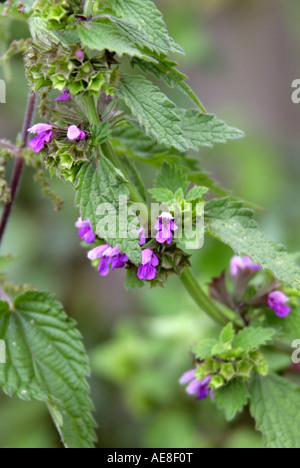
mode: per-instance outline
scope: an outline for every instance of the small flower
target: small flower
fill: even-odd
[[[107,244],[96,247],[88,253],[88,258],[91,260],[100,259],[98,270],[100,275],[104,277],[108,275],[110,270],[110,264],[112,270],[117,269],[124,268],[126,264],[129,260],[126,254],[122,254],[117,246],[112,248]]]
[[[53,130],[52,126],[47,124],[41,123],[39,123],[28,129],[28,132],[37,134],[38,135],[31,140],[30,139],[29,145],[36,153],[40,152],[44,147],[45,143],[49,143],[52,137]]]
[[[84,241],[89,244],[93,244],[96,240],[96,236],[93,232],[91,224],[89,219],[85,220],[84,220],[80,217],[76,223],[76,226],[79,230],[78,234],[80,238]]]
[[[190,395],[195,395],[197,399],[205,399],[210,393],[212,396],[212,391],[209,387],[210,382],[212,378],[209,376],[199,381],[195,378],[195,369],[191,369],[193,370],[188,371],[183,375],[179,381],[179,383],[183,385],[189,383],[185,391]]]
[[[70,95],[69,89],[68,89],[61,91],[61,95],[54,99],[55,102],[60,101],[69,101],[71,96]]]
[[[250,258],[246,256],[242,257],[238,256],[235,256],[231,261],[231,274],[232,276],[236,276],[240,273],[245,273],[243,272],[252,273],[258,272],[260,268],[259,265],[255,264]]]
[[[86,134],[75,125],[73,125],[68,128],[67,137],[70,141],[77,141],[82,140],[85,138]]]
[[[171,244],[173,238],[173,234],[178,228],[174,221],[174,217],[170,213],[166,212],[163,212],[159,218],[155,226],[155,230],[159,231],[158,232],[156,236],[156,238],[157,242],[162,244],[163,243],[167,242],[167,244]]]
[[[76,54],[75,54],[78,59],[78,60],[82,61],[84,57],[84,52],[80,49],[79,48],[76,52]]]
[[[138,235],[140,236],[140,240],[139,245],[141,246],[145,245],[146,241],[145,229],[142,225],[137,231]]]
[[[268,295],[268,304],[270,308],[272,308],[277,316],[282,318],[290,314],[291,312],[291,308],[285,304],[289,303],[289,299],[283,292],[279,291],[274,291]]]
[[[146,249],[142,251],[142,264],[139,268],[137,272],[139,279],[143,281],[144,280],[150,281],[154,279],[155,279],[157,271],[155,267],[157,267],[159,263],[159,259],[158,258],[151,249]]]

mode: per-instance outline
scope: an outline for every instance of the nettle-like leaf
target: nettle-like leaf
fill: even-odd
[[[14,305],[14,311],[9,310],[9,305],[5,302],[0,302],[0,338],[6,342],[6,364],[0,364],[0,382],[5,393],[10,396],[17,395],[20,399],[28,400],[32,398],[46,402],[64,443],[66,447],[75,448],[91,448],[95,439],[94,428],[95,424],[91,414],[92,406],[89,395],[89,388],[86,379],[90,372],[87,356],[83,346],[80,334],[77,330],[75,322],[67,318],[60,303],[56,302],[52,295],[45,292],[29,291],[16,298]]]
[[[140,50],[131,39],[125,36],[116,25],[107,20],[100,21],[94,21],[86,22],[83,24],[78,25],[78,32],[83,45],[93,50],[101,51],[106,49],[116,53],[120,56],[125,55],[140,57],[146,60],[151,60],[153,59]]]
[[[189,147],[197,151],[200,146],[205,146],[212,147],[214,143],[226,143],[227,140],[238,139],[244,136],[244,132],[235,128],[228,126],[225,122],[218,119],[215,115],[202,113],[197,110],[192,109],[187,111],[183,110],[177,110],[178,115],[182,118],[182,129],[184,137],[188,143],[188,147]]]
[[[256,374],[253,378],[250,387],[251,402],[250,409],[252,415],[256,421],[257,429],[263,433],[264,441],[267,448],[300,448],[300,434],[299,430],[300,424],[300,387],[274,374],[262,378]]]
[[[182,134],[181,125],[181,121],[176,112],[176,105],[168,99],[159,89],[146,79],[140,76],[123,76],[119,84],[119,96],[126,102],[132,113],[138,120],[140,124],[144,127],[147,134],[151,136],[159,143],[163,144],[169,148],[173,147],[180,151],[184,152],[187,148],[185,140]]]
[[[189,185],[188,177],[185,171],[178,167],[172,166],[167,163],[163,163],[161,171],[156,182],[156,188],[165,189],[167,188],[169,190],[174,194],[181,189],[184,194],[187,190]]]
[[[133,215],[128,213],[127,217],[124,216],[123,210],[127,209],[127,204],[123,207],[122,203],[127,196],[129,201],[129,192],[125,179],[103,155],[98,159],[83,165],[78,175],[78,181],[76,203],[80,210],[83,219],[89,218],[94,231],[100,238],[105,240],[109,245],[113,247],[117,245],[122,253],[126,253],[130,260],[137,265],[141,265],[141,249],[138,243],[140,238],[136,232],[136,228],[130,223],[136,219]],[[107,227],[115,227],[115,232],[106,229]],[[103,212],[99,209],[100,205],[104,208]],[[122,201],[120,206],[120,196]]]
[[[246,352],[259,347],[266,344],[272,340],[275,334],[275,330],[270,328],[259,328],[247,327],[240,331],[236,336],[234,340],[234,348],[240,348]]]
[[[170,52],[182,52],[182,49],[174,43],[173,39],[169,35],[167,29],[160,12],[151,0],[110,0],[111,7],[113,8],[117,15],[134,23],[149,39],[148,49],[155,51],[159,54],[162,53],[166,55]]]
[[[185,81],[189,78],[188,77],[176,69],[176,62],[172,62],[166,59],[161,59],[160,57],[156,57],[156,63],[150,63],[142,59],[134,58],[131,63],[133,67],[137,66],[145,73],[150,73],[159,79],[163,80],[170,87],[178,89],[185,94],[200,108],[205,112],[203,105],[195,94]]]
[[[249,398],[249,393],[244,383],[240,380],[234,379],[225,386],[215,391],[215,401],[219,409],[224,410],[227,421],[231,421],[237,414],[242,411],[244,407],[247,403]]]
[[[242,202],[232,202],[227,199],[220,199],[209,202],[206,207],[207,233],[231,247],[237,255],[244,255],[248,256],[265,270],[274,275],[277,280],[300,290],[300,267],[296,264],[292,255],[288,254],[284,246],[270,240],[262,233],[258,229],[257,223],[253,220],[253,212],[243,206]]]

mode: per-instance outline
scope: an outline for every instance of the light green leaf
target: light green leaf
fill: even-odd
[[[233,379],[225,386],[215,391],[215,401],[219,409],[224,410],[227,421],[231,421],[235,417],[237,413],[241,412],[244,407],[248,402],[249,394],[246,387],[244,383],[237,379]]]
[[[13,256],[8,255],[6,256],[0,256],[0,270],[1,272],[5,270],[11,265],[17,261],[18,259],[17,257],[13,257]]]
[[[257,429],[263,433],[264,438],[264,442],[267,448],[300,448],[300,434],[299,430],[300,424],[300,387],[274,374],[267,377],[263,378],[255,374],[252,380],[250,387],[251,402],[250,409],[252,415],[256,421]]]
[[[203,360],[204,359],[208,357],[212,357],[213,355],[212,351],[218,343],[218,341],[214,339],[206,339],[204,340],[203,340],[193,348],[193,353],[195,353],[197,359]]]
[[[240,348],[244,351],[247,352],[254,349],[258,348],[261,346],[266,344],[271,341],[275,334],[275,330],[268,328],[259,328],[247,327],[240,331],[235,338],[233,343],[235,348]]]
[[[134,219],[133,215],[124,216],[123,209],[127,209],[120,204],[120,197],[127,197],[129,201],[129,192],[126,185],[126,182],[110,162],[102,154],[99,160],[84,164],[81,169],[78,175],[78,181],[76,203],[80,210],[83,219],[89,218],[95,233],[113,247],[117,245],[122,253],[126,253],[130,260],[137,265],[141,265],[141,249],[138,243],[139,237],[134,227],[130,224]],[[107,227],[103,223],[106,218],[111,227],[115,227],[115,233],[107,232]],[[99,205],[107,207],[104,214],[99,211]],[[109,206],[110,212],[106,213]]]
[[[187,147],[180,128],[181,122],[176,113],[176,106],[156,87],[149,81],[140,76],[123,76],[119,85],[119,95],[126,103],[134,116],[138,118],[139,123],[145,128],[146,133],[154,138],[157,142],[165,145],[169,148],[173,147],[181,151],[185,151]]]
[[[230,343],[228,344],[232,343],[233,340],[235,335],[233,327],[233,325],[230,321],[226,327],[224,327],[221,333],[220,338],[220,343],[225,344]]]
[[[110,0],[110,3],[117,15],[133,22],[149,39],[149,49],[157,52],[158,54],[163,53],[166,55],[170,52],[182,52],[182,51],[169,36],[161,14],[154,4],[151,0]]]
[[[92,21],[78,25],[78,32],[83,45],[93,50],[101,51],[106,49],[112,52],[116,52],[120,56],[125,55],[141,57],[147,60],[153,60],[137,48],[134,42],[133,42],[120,31],[115,24],[104,21],[100,22]]]
[[[156,201],[160,203],[172,203],[174,199],[174,193],[167,189],[159,188],[153,188],[155,189],[150,189],[149,192]]]
[[[172,166],[165,162],[162,166],[161,172],[158,176],[156,184],[156,188],[168,188],[171,192],[175,194],[181,188],[184,194],[189,186],[188,178],[187,180],[187,175],[180,167]]]
[[[208,192],[208,188],[195,186],[189,191],[185,198],[186,201],[189,202],[198,200],[202,199],[203,195],[204,195]]]
[[[237,255],[248,256],[265,270],[274,275],[277,280],[300,290],[300,268],[295,262],[292,256],[288,254],[286,250],[282,245],[270,240],[258,230],[257,224],[254,220],[252,211],[244,207],[242,203],[238,202],[232,202],[227,199],[214,200],[206,204],[207,233],[231,247]]]
[[[225,143],[231,139],[237,139],[243,137],[244,133],[240,130],[229,126],[224,122],[216,118],[216,115],[204,114],[194,109],[186,111],[182,110],[177,114],[182,118],[182,129],[184,137],[188,143],[189,147],[197,151],[200,146],[205,146],[212,147],[214,143]]]
[[[15,395],[22,399],[28,400],[32,398],[46,401],[51,410],[51,415],[56,415],[55,422],[59,424],[58,428],[65,446],[72,448],[91,448],[95,439],[94,428],[94,421],[91,415],[92,406],[89,396],[89,389],[86,378],[90,373],[87,356],[85,352],[80,334],[77,330],[75,322],[67,318],[60,304],[54,300],[53,296],[47,293],[34,291],[29,291],[17,298],[14,303],[14,311],[10,311],[7,303],[0,302],[0,338],[6,342],[6,364],[0,364],[0,382],[5,393],[10,396]]]

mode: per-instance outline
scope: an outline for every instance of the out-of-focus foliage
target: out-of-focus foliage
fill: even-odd
[[[123,292],[123,274],[117,273],[103,280],[92,271],[78,240],[74,224],[78,214],[74,206],[73,192],[67,185],[51,184],[65,200],[64,210],[58,213],[51,211],[51,205],[31,182],[32,174],[28,169],[2,251],[22,256],[21,262],[10,267],[11,275],[17,280],[57,291],[59,299],[78,322],[91,357],[95,377],[92,381],[93,400],[96,406],[96,420],[101,423],[98,430],[99,447],[216,447],[241,448],[261,446],[261,435],[255,432],[253,422],[246,411],[228,426],[223,415],[210,401],[196,402],[187,396],[178,383],[179,376],[192,365],[188,353],[191,345],[209,333],[217,337],[219,332],[192,302],[176,280],[170,281],[166,289],[131,293]],[[157,0],[157,5],[163,11],[173,38],[188,52],[180,59],[182,68],[191,78],[191,83],[207,109],[246,131],[247,138],[213,150],[203,149],[201,155],[204,167],[215,174],[223,185],[267,209],[262,218],[264,231],[286,244],[292,252],[299,244],[300,219],[295,201],[299,195],[299,108],[290,101],[290,85],[298,72],[300,37],[296,22],[300,14],[300,6],[297,1],[237,0]],[[44,406],[38,403],[24,403],[0,394],[0,447],[59,447],[58,438]],[[13,138],[21,127],[27,94],[22,61],[17,58],[1,77],[7,81],[7,104],[0,107],[0,135]],[[231,250],[209,239],[202,250],[193,257],[193,264],[202,282],[208,281],[229,265]],[[26,26],[21,23],[13,22],[7,38],[1,36],[0,50],[5,50],[5,39],[23,37]],[[166,87],[167,95],[178,101],[177,92]],[[150,180],[155,176],[151,168],[143,175]]]

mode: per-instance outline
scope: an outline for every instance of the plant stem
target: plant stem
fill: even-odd
[[[93,1],[95,0],[87,0],[85,1],[84,10],[84,15],[86,18],[90,18],[92,16],[93,8]]]
[[[7,142],[4,140],[0,140],[0,146],[1,146],[14,152],[15,153],[19,152],[20,150],[20,148]]]
[[[10,190],[11,192],[10,201],[5,204],[0,225],[0,243],[1,243],[9,220],[14,203],[18,190],[22,174],[24,167],[24,160],[22,156],[17,156],[15,162],[15,164],[11,181]],[[27,146],[29,137],[28,130],[32,123],[34,115],[36,101],[36,97],[35,93],[31,93],[28,99],[23,126],[22,135],[22,143],[20,149],[20,151]]]

